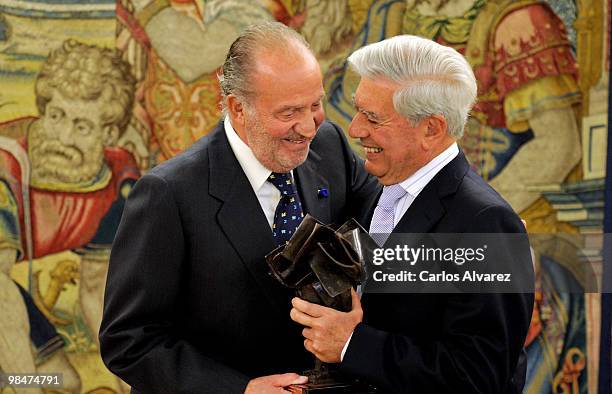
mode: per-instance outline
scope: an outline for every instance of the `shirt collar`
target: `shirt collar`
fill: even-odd
[[[399,184],[414,198],[417,196],[442,168],[455,158],[459,153],[459,149],[457,143],[455,142],[445,150],[405,180]]]
[[[250,148],[238,135],[232,126],[228,116],[226,116],[224,120],[224,126],[225,132],[232,150],[238,161],[243,171],[247,177],[254,191],[257,192],[265,183],[272,172],[259,162]]]

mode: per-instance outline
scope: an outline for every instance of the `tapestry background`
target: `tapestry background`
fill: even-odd
[[[14,372],[63,371],[67,392],[100,393],[128,392],[128,388],[105,368],[98,354],[97,337],[108,254],[124,201],[138,176],[178,153],[209,132],[220,119],[219,90],[216,75],[230,44],[247,24],[276,19],[297,29],[307,38],[320,61],[324,75],[327,117],[346,129],[354,112],[350,99],[358,81],[344,62],[353,49],[398,34],[417,34],[456,48],[467,56],[479,80],[480,98],[460,144],[473,165],[518,211],[532,233],[561,234],[552,242],[534,245],[538,273],[537,302],[526,347],[529,358],[527,393],[597,393],[598,382],[610,382],[610,329],[606,325],[602,342],[602,297],[597,292],[560,292],[559,285],[570,283],[581,286],[573,263],[565,263],[565,254],[581,251],[600,280],[603,272],[603,231],[608,123],[610,0],[509,1],[503,0],[157,0],[0,0],[0,370]],[[116,76],[117,88],[101,99],[83,95],[69,99],[53,92],[71,89],[39,81],[44,76],[70,82],[81,66],[93,75],[101,68]],[[58,66],[42,70],[44,62],[51,63],[50,54],[62,47],[67,53],[56,57]],[[115,48],[125,64],[114,63],[102,48]],[[61,115],[81,120],[68,130],[61,127]],[[99,140],[87,137],[98,126],[101,131]],[[95,116],[114,119],[97,126]],[[44,145],[45,138],[60,141],[59,145]],[[95,50],[82,49],[81,43],[97,46]],[[84,84],[95,90],[95,79]],[[610,325],[608,308],[603,320]]]

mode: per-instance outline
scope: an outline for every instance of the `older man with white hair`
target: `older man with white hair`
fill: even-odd
[[[457,144],[475,99],[477,87],[473,72],[465,59],[455,50],[416,36],[403,35],[363,47],[349,57],[349,64],[362,77],[353,99],[357,111],[349,130],[351,136],[360,139],[366,154],[366,170],[377,177],[384,187],[375,206],[371,207],[363,223],[369,224],[370,233],[383,236],[382,243],[389,234],[418,233],[526,233],[518,216],[503,198],[473,171]],[[533,282],[526,280],[524,293],[386,294],[365,293],[361,300],[354,294],[352,311],[345,313],[309,303],[297,298],[293,299],[292,319],[304,326],[305,348],[325,362],[340,362],[341,371],[373,383],[390,392],[443,393],[447,392],[520,393],[524,383],[526,366],[522,351],[531,316],[533,296],[529,291]],[[516,264],[531,278],[532,270],[528,259],[516,259]],[[499,250],[500,258],[511,258],[520,250]]]

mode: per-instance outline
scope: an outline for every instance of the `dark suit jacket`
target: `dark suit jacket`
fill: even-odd
[[[516,368],[530,322],[533,303],[533,294],[363,294],[364,321],[356,327],[341,365],[343,371],[366,379],[391,392],[430,393],[516,393],[521,391],[525,373],[525,362]],[[395,228],[393,233],[524,233],[525,229],[519,218],[509,205],[468,166],[465,156],[461,153],[440,171],[418,196]],[[528,278],[533,279],[529,258],[524,261]],[[373,206],[364,222],[369,224],[373,213]]]
[[[242,393],[250,378],[277,373],[296,371],[312,366],[313,358],[304,349],[300,326],[291,321],[289,315],[292,292],[284,288],[269,276],[264,256],[276,246],[270,228],[259,203],[228,142],[221,122],[211,134],[203,138],[182,154],[156,167],[139,180],[130,194],[112,250],[105,297],[104,315],[100,335],[101,354],[107,366],[136,390],[148,393],[153,392]],[[325,223],[340,223],[361,211],[365,199],[371,199],[379,189],[378,181],[364,172],[362,162],[350,149],[341,129],[325,121],[313,140],[307,160],[293,171],[304,210]],[[330,191],[327,198],[318,195],[320,187]]]

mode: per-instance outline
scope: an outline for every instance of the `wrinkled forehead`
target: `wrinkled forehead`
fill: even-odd
[[[324,94],[321,71],[318,63],[308,50],[304,52],[291,53],[285,54],[279,51],[265,53],[257,59],[257,65],[253,69],[250,78],[250,89],[255,99],[282,101],[294,101],[296,105],[304,102],[304,104],[318,101]]]
[[[304,75],[316,74],[321,75],[320,68],[317,60],[310,50],[298,42],[290,41],[278,46],[262,47],[255,50],[254,55],[254,61],[251,73],[252,78],[256,83],[260,80],[267,82],[271,80],[277,81],[294,78]]]
[[[353,95],[353,103],[359,110],[363,109],[380,112],[387,111],[391,111],[395,112],[393,105],[393,97],[397,90],[401,88],[401,85],[386,78],[372,78],[362,77],[358,84],[355,92]]]

